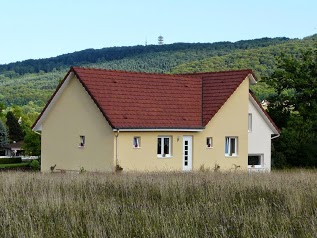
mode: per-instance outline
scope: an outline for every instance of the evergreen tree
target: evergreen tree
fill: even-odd
[[[8,144],[8,135],[6,127],[4,125],[0,119],[0,149],[3,148],[4,145]]]
[[[18,121],[15,117],[13,113],[10,111],[9,111],[6,116],[7,122],[6,120],[6,124],[9,130],[9,138],[11,142],[15,141],[17,142],[23,140],[24,136],[22,129]]]

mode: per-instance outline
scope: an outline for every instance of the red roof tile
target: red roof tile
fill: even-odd
[[[200,129],[205,126],[224,104],[242,82],[253,71],[249,70],[228,71],[224,72],[204,73],[175,75],[140,73],[86,68],[72,67],[45,107],[38,119],[33,126],[34,127],[37,123],[63,83],[71,72],[75,74],[109,123],[112,128],[125,129]]]

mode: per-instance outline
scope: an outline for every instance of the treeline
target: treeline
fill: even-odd
[[[31,59],[20,62],[11,63],[3,65],[0,65],[0,72],[11,71],[20,74],[20,75],[28,73],[39,73],[40,71],[49,72],[56,70],[61,70],[74,65],[78,66],[93,63],[118,60],[129,58],[145,54],[150,54],[164,52],[170,53],[174,52],[191,51],[199,53],[205,51],[215,55],[222,55],[236,49],[246,49],[260,47],[277,44],[288,41],[288,38],[263,38],[261,39],[239,41],[234,43],[230,42],[204,43],[179,43],[164,45],[132,46],[114,47],[99,49],[88,49],[55,57],[35,60]]]
[[[276,57],[282,53],[289,53],[297,56],[301,51],[313,46],[317,35],[300,40],[299,39],[277,38],[265,38],[253,40],[235,42],[201,43],[190,44],[186,43],[179,43],[167,45],[158,45],[123,47],[115,47],[96,50],[91,49],[64,55],[47,59],[35,60],[31,60],[4,65],[0,65],[0,102],[7,106],[11,106],[15,105],[22,106],[27,105],[31,100],[37,108],[42,108],[46,103],[52,93],[64,76],[71,65],[108,69],[160,73],[178,73],[195,72],[214,71],[250,68],[254,71],[257,77],[260,81],[253,89],[260,99],[267,99],[273,92],[272,88],[261,82],[261,77],[270,75],[276,68]]]

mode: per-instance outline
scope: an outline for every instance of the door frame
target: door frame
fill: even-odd
[[[185,136],[184,134],[183,138],[182,149],[182,167],[183,171],[192,171],[193,151],[193,136]],[[189,142],[187,144],[188,147],[186,151],[185,149],[185,141]],[[186,157],[187,156],[187,165],[185,165],[186,161],[185,162]],[[186,154],[187,151],[187,155],[184,154]]]

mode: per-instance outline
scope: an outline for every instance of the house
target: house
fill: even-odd
[[[3,155],[12,157],[16,156],[20,156],[23,155],[24,151],[23,146],[24,142],[22,141],[17,142],[13,141],[13,143],[4,145],[3,147],[5,150],[5,154]]]
[[[270,154],[271,136],[278,136],[278,129],[249,89],[249,85],[257,83],[251,70],[244,70],[193,74],[175,75],[141,73],[72,67],[54,93],[32,127],[34,131],[40,131],[42,139],[41,171],[49,171],[52,166],[64,170],[78,170],[82,168],[88,171],[115,171],[115,168],[121,168],[125,171],[196,171],[202,168],[226,170],[270,170],[271,160]]]

